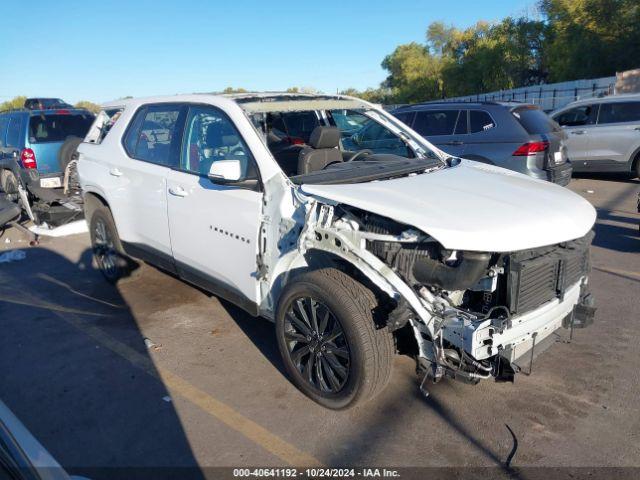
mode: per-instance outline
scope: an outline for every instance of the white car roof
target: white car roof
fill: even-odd
[[[245,93],[221,94],[184,94],[123,99],[115,100],[102,104],[102,108],[117,107],[137,107],[144,104],[157,103],[189,102],[193,103],[213,101],[218,104],[222,101],[238,105],[249,113],[277,111],[295,111],[329,109],[335,109],[374,108],[372,104],[356,98],[347,96],[282,92],[247,92]]]

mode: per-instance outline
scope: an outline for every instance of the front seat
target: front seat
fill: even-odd
[[[338,148],[340,137],[340,131],[337,127],[329,126],[318,126],[312,132],[309,141],[309,145],[300,151],[298,159],[298,175],[306,174],[323,169],[330,164],[343,161],[342,153]]]

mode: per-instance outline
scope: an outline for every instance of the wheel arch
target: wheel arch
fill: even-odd
[[[104,196],[97,192],[93,191],[84,191],[84,206],[85,218],[87,222],[89,222],[93,213],[97,207],[101,205],[111,209],[107,201]]]
[[[631,155],[630,158],[629,164],[630,168],[629,169],[630,173],[640,173],[639,164],[640,166],[640,146],[638,146]]]
[[[287,263],[288,267],[275,276],[270,289],[271,302],[274,315],[282,294],[286,287],[294,282],[296,278],[305,273],[326,268],[336,268],[360,283],[374,294],[380,305],[385,305],[389,307],[395,307],[396,301],[393,294],[383,288],[371,278],[360,265],[331,252],[316,248],[310,248],[303,254],[296,251],[295,257]],[[383,321],[382,316],[376,316],[376,323]]]

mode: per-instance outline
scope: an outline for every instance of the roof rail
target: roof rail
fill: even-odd
[[[64,110],[75,111],[77,110],[91,112],[87,108],[81,107],[77,107],[73,106],[71,107],[58,107],[54,108],[36,109],[30,109],[22,107],[20,108],[14,108],[6,110],[0,110],[0,114],[18,112],[38,112],[53,111]]]

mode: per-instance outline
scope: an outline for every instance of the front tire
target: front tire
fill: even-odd
[[[89,224],[91,242],[93,250],[93,254],[96,265],[108,282],[114,284],[119,280],[129,275],[132,269],[130,260],[125,253],[118,235],[116,227],[113,218],[109,209],[103,205],[98,205],[92,213]]]
[[[377,328],[372,314],[377,302],[371,290],[343,272],[334,268],[325,268],[301,275],[286,287],[280,299],[276,315],[276,334],[281,355],[287,372],[293,383],[304,393],[319,404],[331,409],[346,409],[370,399],[382,391],[390,379],[395,348],[393,338],[387,327]]]

